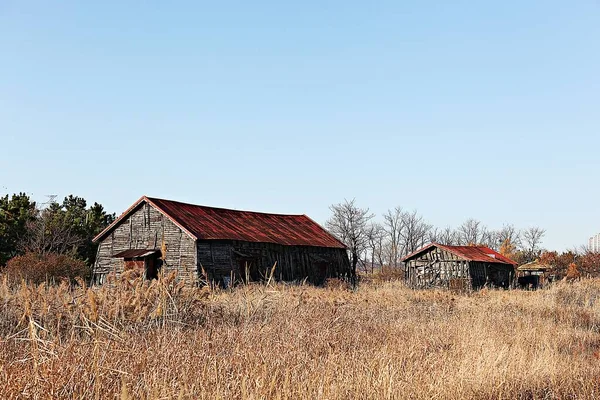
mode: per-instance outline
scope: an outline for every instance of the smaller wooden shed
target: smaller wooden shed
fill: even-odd
[[[520,287],[524,288],[535,289],[542,287],[548,282],[547,272],[552,268],[548,265],[541,263],[539,259],[522,265],[517,268],[517,281]]]
[[[516,263],[499,253],[485,246],[452,246],[432,243],[402,258],[405,265],[405,277],[408,285],[414,288],[444,287],[458,290],[471,289],[477,289],[485,286],[494,287],[509,288],[514,279]]]

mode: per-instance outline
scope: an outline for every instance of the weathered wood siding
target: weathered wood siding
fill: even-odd
[[[201,265],[211,281],[222,282],[224,277],[232,277],[238,280],[250,279],[256,281],[264,279],[269,276],[272,268],[276,265],[273,275],[274,279],[284,281],[298,281],[306,279],[310,282],[316,284],[322,284],[327,278],[347,276],[350,270],[348,258],[344,249],[303,246],[285,246],[276,244],[235,241],[198,241],[197,247],[198,251],[197,256],[199,265]]]
[[[232,267],[232,247],[230,241],[218,241],[214,240],[210,241],[199,241],[197,243],[197,255],[198,265],[203,268],[208,277],[208,279],[212,281],[217,280],[222,280],[222,277],[231,275]]]
[[[315,284],[321,284],[329,277],[347,277],[351,269],[345,249],[308,246],[287,246],[275,244],[225,240],[195,240],[150,204],[143,202],[128,217],[124,219],[100,242],[94,269],[95,277],[113,272],[118,276],[123,272],[125,265],[124,259],[113,256],[125,250],[136,249],[159,250],[166,249],[162,271],[166,273],[177,270],[179,278],[190,284],[198,284],[202,268],[206,274],[208,280],[221,284],[229,277],[235,280],[262,280],[270,274],[272,267],[276,265],[273,276],[275,280],[290,281],[306,280]]]
[[[162,268],[165,273],[177,270],[179,279],[183,279],[191,283],[196,281],[197,277],[195,241],[164,215],[147,203],[142,203],[129,217],[125,219],[107,236],[100,242],[96,261],[94,267],[94,274],[103,274],[114,272],[118,275],[123,272],[124,264],[123,258],[115,258],[112,256],[127,249],[149,249],[162,250],[164,241],[166,252]]]
[[[469,287],[471,285],[468,261],[462,259],[454,254],[444,250],[434,247],[417,258],[407,261],[405,268],[406,280],[411,287],[419,288],[424,287],[448,287],[451,285]]]
[[[405,262],[405,277],[409,286],[416,288],[439,287],[462,289],[476,289],[482,287],[486,284],[501,287],[509,287],[514,275],[514,269],[511,265],[467,261],[454,254],[439,248],[434,247],[418,257]]]

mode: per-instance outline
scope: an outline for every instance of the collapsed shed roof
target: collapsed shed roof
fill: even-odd
[[[141,205],[147,203],[159,211],[192,237],[197,240],[232,240],[302,246],[345,248],[344,244],[306,215],[289,215],[235,210],[197,205],[162,199],[143,196],[102,232],[95,237],[93,241],[98,241],[104,238],[117,226]]]

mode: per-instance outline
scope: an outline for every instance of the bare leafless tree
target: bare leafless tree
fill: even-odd
[[[476,244],[480,242],[481,236],[481,222],[477,220],[471,218],[466,221],[457,229],[458,237],[459,244],[463,245]]]
[[[411,212],[402,212],[402,228],[400,232],[402,246],[400,255],[404,256],[417,250],[427,244],[432,225],[426,223],[423,217],[415,210]]]
[[[501,229],[496,232],[496,245],[499,249],[501,245],[506,242],[518,247],[521,245],[521,234],[519,230],[515,228],[515,226],[511,224],[504,224]]]
[[[356,270],[362,254],[367,250],[369,241],[368,230],[369,221],[375,216],[370,213],[368,208],[361,208],[355,205],[355,199],[350,201],[346,200],[342,203],[332,205],[330,208],[333,214],[330,219],[326,221],[326,228],[347,246],[351,256],[351,264],[352,268],[350,278],[353,284],[356,284]]]
[[[498,247],[496,241],[497,243],[497,236],[495,231],[491,230],[490,231],[487,227],[483,226],[480,231],[480,236],[479,241],[475,244],[482,245],[483,245],[493,249],[497,249]]]
[[[388,265],[391,267],[398,267],[402,255],[403,247],[403,240],[402,231],[404,228],[405,219],[403,211],[401,207],[397,207],[392,210],[388,210],[386,214],[383,215],[384,223],[383,222],[386,235],[386,244],[388,260]]]
[[[541,246],[542,240],[545,235],[546,231],[539,227],[531,227],[523,231],[523,244],[525,252],[527,255],[528,261],[531,261],[538,257],[541,251]]]
[[[436,242],[440,244],[449,245],[455,245],[459,244],[459,236],[456,230],[449,226],[448,226],[443,229],[438,231],[435,240],[432,240],[432,242]]]
[[[370,223],[367,230],[368,240],[369,253],[370,257],[370,265],[371,273],[374,273],[375,264],[378,264],[381,268],[384,264],[385,242],[386,234],[385,230],[381,224],[377,223]]]
[[[433,243],[440,243],[439,238],[440,240],[441,234],[441,230],[437,227],[433,227],[432,225],[432,227],[428,233],[428,242]]]

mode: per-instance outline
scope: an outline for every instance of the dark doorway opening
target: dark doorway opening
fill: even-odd
[[[154,279],[158,279],[158,274],[162,266],[162,260],[160,256],[160,252],[158,251],[153,254],[145,258],[145,278],[149,280]]]
[[[123,258],[124,264],[124,271],[134,271],[136,276],[142,276],[146,279],[157,279],[162,265],[161,253],[159,250],[137,249],[131,249],[116,254],[112,257],[119,258]]]
[[[538,289],[540,285],[540,277],[536,275],[528,275],[524,276],[518,277],[518,284],[521,288],[526,289]]]

